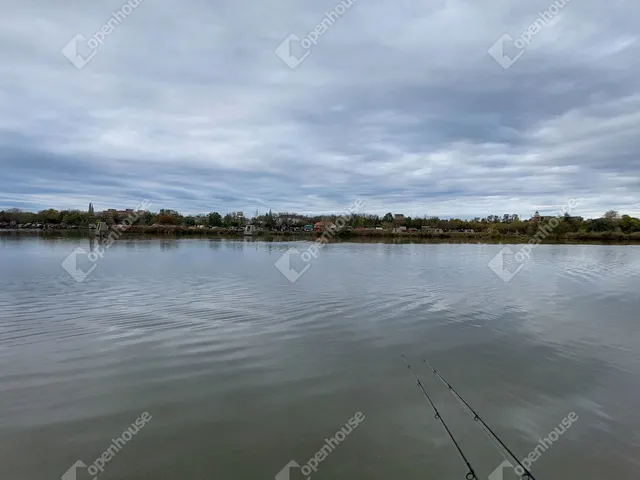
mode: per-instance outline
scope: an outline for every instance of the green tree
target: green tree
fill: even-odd
[[[275,227],[276,223],[273,215],[271,209],[270,209],[268,213],[265,216],[265,227],[269,229],[273,229]]]
[[[88,214],[77,210],[72,211],[63,212],[62,223],[79,226],[82,225],[86,225],[88,221]]]
[[[58,211],[54,209],[46,209],[38,212],[38,217],[42,222],[46,223],[55,224],[59,224],[61,219]]]
[[[210,227],[219,227],[223,225],[223,220],[221,215],[217,212],[212,212],[207,215],[207,222]]]
[[[140,224],[141,223],[145,225],[149,225],[153,224],[155,218],[154,214],[149,211],[145,211],[142,215],[140,220]]]
[[[640,231],[640,219],[632,217],[628,215],[623,215],[619,222],[619,226],[624,233],[631,233],[635,232]]]
[[[235,222],[234,219],[231,214],[226,214],[223,219],[222,222],[224,227],[228,228],[234,226]]]

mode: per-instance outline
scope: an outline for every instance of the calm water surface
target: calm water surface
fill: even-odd
[[[272,479],[290,460],[305,464],[357,411],[366,418],[318,467],[313,479],[461,479],[467,471],[399,356],[407,355],[482,480],[504,459],[421,361],[427,357],[520,456],[524,456],[573,411],[580,417],[531,468],[539,479],[633,479],[640,473],[640,246],[542,245],[514,279],[505,284],[486,266],[501,246],[433,244],[429,245],[333,244],[323,248],[309,270],[292,285],[273,265],[289,247],[305,248],[307,244],[196,239],[174,240],[120,240],[108,250],[84,282],[76,282],[59,265],[77,246],[89,249],[89,241],[1,235],[0,244],[0,478],[15,480],[59,479],[78,459],[89,466],[145,411],[152,417],[96,475],[103,480],[132,479]],[[96,477],[82,467],[76,470],[78,480]],[[292,468],[290,480],[303,479],[300,469]],[[517,477],[505,470],[504,480]]]

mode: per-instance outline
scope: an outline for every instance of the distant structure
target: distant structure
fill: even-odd
[[[112,209],[108,209],[102,212],[103,220],[110,225],[115,224],[122,222],[125,218],[133,216],[135,210],[131,209],[122,210]]]
[[[557,219],[563,218],[572,221],[581,222],[585,219],[584,218],[580,216],[571,216],[567,214],[566,213],[563,217],[549,216],[541,216],[537,210],[534,215],[531,217],[530,221],[533,222],[548,221],[554,218],[559,218]]]
[[[543,216],[539,214],[539,211],[536,211],[533,216],[534,217],[531,217],[530,221],[534,222],[547,221],[553,219],[551,218],[556,218],[553,216]]]
[[[405,220],[405,216],[402,214],[395,214],[394,217],[394,221],[397,223],[403,223]]]

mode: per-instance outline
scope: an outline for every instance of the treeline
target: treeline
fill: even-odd
[[[130,216],[133,225],[155,225],[195,226],[200,225],[226,227],[244,226],[243,221],[228,214],[223,217],[217,212],[213,212],[206,215],[190,216],[184,216],[174,210],[163,209],[158,212],[145,211],[135,215],[128,215],[123,212],[107,212],[91,213],[79,210],[62,210],[48,209],[37,212],[27,212],[17,208],[0,211],[0,224],[8,225],[13,224],[17,225],[38,224],[57,226],[59,225],[83,227],[100,221],[104,221],[110,224],[119,224]]]
[[[496,235],[535,235],[541,225],[548,223],[548,217],[537,221],[531,219],[523,220],[519,219],[517,215],[503,216],[491,215],[484,218],[475,218],[471,220],[453,219],[440,219],[436,217],[415,219],[406,218],[403,225],[409,228],[420,228],[424,226],[439,228],[445,231],[473,230],[477,233],[484,233]],[[552,230],[553,236],[562,236],[566,234],[595,233],[611,232],[629,234],[640,231],[640,219],[626,215],[620,215],[615,211],[608,211],[601,218],[583,219],[566,214],[557,218],[558,224]]]
[[[383,216],[364,214],[352,214],[344,217],[345,225],[357,229],[370,229],[381,228],[388,230],[399,227],[421,230],[423,226],[450,232],[470,230],[487,235],[535,235],[541,225],[547,222],[550,217],[542,217],[539,221],[520,219],[516,214],[492,215],[483,218],[465,219],[429,217],[425,216],[420,218],[400,217],[388,213]],[[134,216],[133,225],[155,226],[238,228],[250,223],[260,226],[267,230],[284,231],[292,231],[317,222],[335,223],[339,216],[332,215],[307,216],[287,212],[275,213],[271,212],[248,219],[230,213],[223,215],[217,212],[199,215],[183,215],[174,210],[163,209],[158,212],[143,211]],[[0,226],[14,226],[32,224],[84,227],[99,221],[118,224],[126,218],[125,214],[114,212],[91,213],[79,210],[61,210],[49,209],[36,212],[26,212],[16,208],[0,211]],[[610,232],[622,234],[631,234],[640,231],[640,219],[611,210],[607,212],[600,218],[584,219],[566,214],[562,217],[558,217],[558,224],[553,229],[553,236]]]

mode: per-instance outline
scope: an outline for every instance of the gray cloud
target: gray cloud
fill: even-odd
[[[486,51],[503,33],[518,38],[552,2],[547,1],[408,1],[357,0],[321,35],[300,67],[290,70],[273,51],[291,32],[303,38],[337,5],[337,1],[261,1],[145,0],[108,35],[90,63],[78,71],[59,51],[78,32],[90,38],[124,3],[120,0],[100,2],[29,0],[8,5],[0,21],[0,173],[0,208],[85,208],[90,201],[98,208],[129,208],[150,197],[153,209],[172,208],[191,213],[236,210],[255,211],[344,212],[355,198],[361,198],[368,212],[466,216],[554,211],[573,197],[580,201],[576,214],[593,217],[611,208],[640,215],[640,171],[639,148],[640,93],[637,80],[640,45],[637,36],[640,5],[627,1],[570,0],[533,38],[521,57],[506,71]]]

